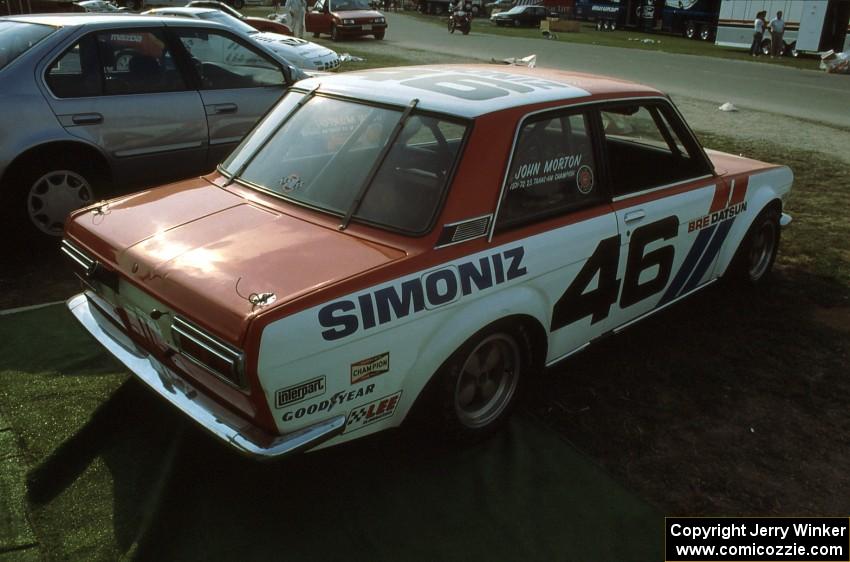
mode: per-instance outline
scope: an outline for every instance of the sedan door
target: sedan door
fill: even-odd
[[[321,33],[329,34],[331,30],[331,17],[327,7],[327,0],[317,0],[313,7],[306,12],[305,19],[305,25],[306,31],[312,33],[316,36]]]
[[[620,326],[686,295],[711,279],[714,263],[729,226],[720,222],[712,223],[712,216],[730,204],[729,190],[724,181],[713,174],[711,167],[698,145],[667,101],[653,100],[644,102],[619,102],[603,108],[601,113],[610,179],[622,245],[619,255],[619,277],[622,281],[621,295],[612,313]]]
[[[205,169],[207,158],[207,125],[200,96],[181,73],[165,41],[162,28],[119,28],[88,33],[51,61],[47,61],[43,70],[48,101],[58,120],[69,133],[99,147],[112,161],[113,181],[141,185],[196,175]]]
[[[190,57],[197,74],[197,81],[207,120],[209,135],[208,167],[212,168],[226,157],[255,124],[281,97],[287,85],[285,75],[281,66],[249,41],[223,31],[192,27],[173,30]]]

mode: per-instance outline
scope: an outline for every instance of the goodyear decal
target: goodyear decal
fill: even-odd
[[[318,321],[323,328],[322,337],[327,341],[337,340],[354,334],[361,330],[366,330],[451,303],[460,298],[470,295],[474,290],[481,291],[527,275],[527,270],[522,264],[525,247],[519,246],[492,255],[435,270],[420,277],[410,279],[360,295],[355,298],[339,300],[322,307],[318,312]]]

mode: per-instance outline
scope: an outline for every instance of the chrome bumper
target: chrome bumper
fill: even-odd
[[[259,459],[270,459],[309,449],[343,432],[346,422],[345,415],[340,415],[285,435],[271,435],[226,409],[197,390],[189,383],[139,347],[120,330],[82,293],[71,298],[67,303],[68,308],[87,330],[113,355],[150,388],[210,433],[241,453]]]

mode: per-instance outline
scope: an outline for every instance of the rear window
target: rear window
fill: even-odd
[[[0,71],[18,57],[57,29],[52,26],[13,21],[0,21]]]

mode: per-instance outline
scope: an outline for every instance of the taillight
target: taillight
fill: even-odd
[[[223,379],[227,382],[241,388],[245,388],[244,371],[244,354],[239,350],[207,333],[193,324],[178,316],[173,319],[171,326],[172,337],[180,352],[186,358]]]

